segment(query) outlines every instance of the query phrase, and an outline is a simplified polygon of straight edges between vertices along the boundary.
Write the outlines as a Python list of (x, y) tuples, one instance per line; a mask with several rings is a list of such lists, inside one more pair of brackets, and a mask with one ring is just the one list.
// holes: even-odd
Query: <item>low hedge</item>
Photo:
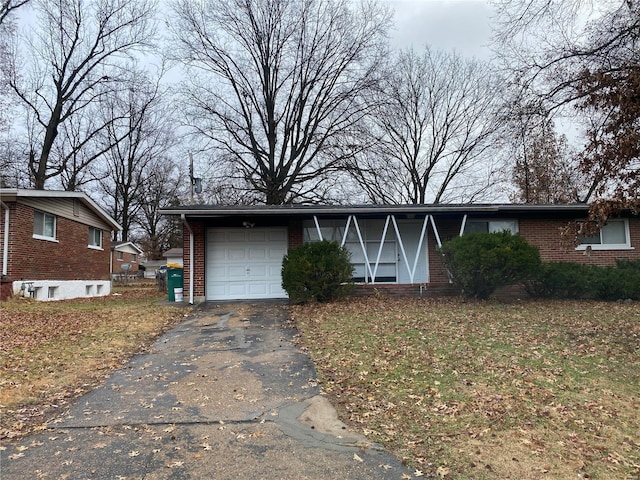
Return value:
[(616, 266), (605, 267), (565, 262), (553, 262), (543, 264), (532, 280), (527, 283), (527, 290), (533, 297), (554, 298), (563, 298), (613, 300), (627, 299), (640, 300), (640, 261), (619, 260)]

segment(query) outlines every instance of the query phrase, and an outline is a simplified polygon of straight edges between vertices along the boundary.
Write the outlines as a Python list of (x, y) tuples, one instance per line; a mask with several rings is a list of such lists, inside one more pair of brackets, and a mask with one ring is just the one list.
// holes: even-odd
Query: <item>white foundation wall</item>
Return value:
[(44, 301), (64, 300), (67, 299), (96, 297), (109, 295), (111, 291), (111, 283), (107, 280), (79, 280), (67, 281), (45, 280), (30, 280), (27, 279), (13, 282), (13, 291), (15, 296), (31, 297), (37, 300)]

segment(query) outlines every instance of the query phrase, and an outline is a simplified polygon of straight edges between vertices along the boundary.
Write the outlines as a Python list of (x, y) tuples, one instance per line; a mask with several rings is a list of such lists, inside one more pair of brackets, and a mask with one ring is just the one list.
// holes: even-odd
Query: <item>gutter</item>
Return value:
[(194, 304), (194, 235), (193, 231), (191, 227), (187, 221), (184, 213), (180, 215), (183, 223), (189, 231), (189, 250), (190, 254), (189, 265), (189, 282), (190, 286), (189, 291), (189, 304), (192, 305)]
[(4, 231), (3, 247), (2, 270), (2, 275), (6, 277), (8, 270), (8, 255), (9, 233), (9, 224), (10, 214), (8, 205), (3, 202), (0, 202), (2, 206), (5, 210)]
[(215, 217), (246, 216), (300, 216), (321, 215), (406, 214), (463, 214), (472, 213), (485, 214), (502, 212), (511, 214), (522, 213), (554, 212), (571, 213), (586, 213), (589, 208), (589, 204), (567, 204), (536, 205), (528, 204), (436, 204), (386, 205), (352, 205), (322, 206), (288, 205), (271, 206), (267, 205), (251, 206), (242, 205), (234, 206), (223, 206), (200, 205), (189, 207), (172, 207), (161, 209), (159, 214), (170, 215), (181, 215)]

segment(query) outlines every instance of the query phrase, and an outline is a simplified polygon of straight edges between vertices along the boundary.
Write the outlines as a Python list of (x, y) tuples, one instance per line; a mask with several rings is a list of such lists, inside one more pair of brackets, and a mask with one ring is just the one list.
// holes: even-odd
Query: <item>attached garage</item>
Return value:
[(281, 285), (281, 270), (283, 258), (287, 251), (287, 227), (266, 227), (264, 228), (208, 228), (206, 234), (206, 300), (271, 299), (288, 298)]

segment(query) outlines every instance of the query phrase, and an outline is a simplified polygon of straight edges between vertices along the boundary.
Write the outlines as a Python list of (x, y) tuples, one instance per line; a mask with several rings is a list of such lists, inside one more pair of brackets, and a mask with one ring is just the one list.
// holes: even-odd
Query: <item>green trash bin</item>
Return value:
[(171, 302), (183, 302), (183, 269), (171, 267), (167, 269), (167, 280), (168, 300)]

